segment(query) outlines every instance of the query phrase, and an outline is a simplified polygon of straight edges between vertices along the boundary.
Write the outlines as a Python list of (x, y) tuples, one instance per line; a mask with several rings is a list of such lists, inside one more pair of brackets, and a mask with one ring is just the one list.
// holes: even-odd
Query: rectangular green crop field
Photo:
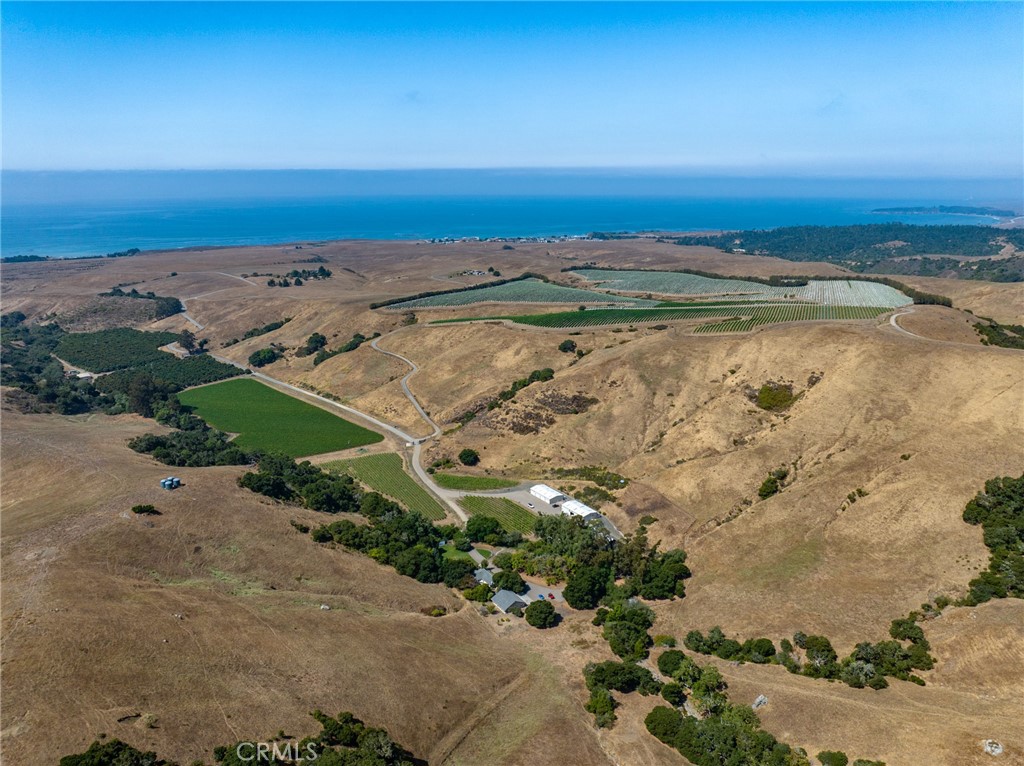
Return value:
[(494, 518), (507, 530), (528, 533), (532, 532), (536, 524), (537, 517), (511, 500), (501, 497), (465, 496), (458, 501), (465, 511), (472, 515), (482, 515)]
[(293, 457), (312, 455), (380, 442), (385, 437), (252, 379), (237, 379), (189, 390), (178, 394), (182, 403), (195, 408), (198, 414), (212, 426), (226, 432), (239, 434), (235, 442), (241, 448), (283, 452)]
[(402, 459), (397, 453), (384, 453), (324, 463), (322, 467), (331, 471), (347, 473), (371, 489), (396, 501), (411, 511), (416, 511), (428, 519), (435, 520), (443, 519), (446, 514), (444, 508), (422, 487), (405, 472)]

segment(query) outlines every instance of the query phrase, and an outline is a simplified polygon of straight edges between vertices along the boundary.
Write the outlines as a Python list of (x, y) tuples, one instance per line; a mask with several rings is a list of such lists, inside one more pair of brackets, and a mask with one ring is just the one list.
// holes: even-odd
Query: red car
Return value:
[(555, 598), (553, 594), (551, 593), (548, 594), (548, 599), (552, 599), (553, 600)]

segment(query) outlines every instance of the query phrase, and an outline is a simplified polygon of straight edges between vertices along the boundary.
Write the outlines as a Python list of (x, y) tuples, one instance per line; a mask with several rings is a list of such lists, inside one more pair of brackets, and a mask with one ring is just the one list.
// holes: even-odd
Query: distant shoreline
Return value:
[(983, 207), (959, 206), (908, 206), (906, 207), (889, 207), (872, 209), (871, 213), (879, 214), (922, 215), (984, 216), (1000, 220), (1017, 218), (1018, 214), (1012, 210)]

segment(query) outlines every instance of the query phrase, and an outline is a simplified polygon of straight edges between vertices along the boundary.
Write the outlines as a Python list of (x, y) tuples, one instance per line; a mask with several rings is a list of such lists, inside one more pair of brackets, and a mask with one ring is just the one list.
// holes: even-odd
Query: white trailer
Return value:
[(566, 496), (557, 490), (547, 485), (541, 484), (531, 487), (530, 494), (552, 507), (567, 500)]
[(586, 521), (599, 520), (603, 518), (601, 514), (594, 509), (581, 502), (574, 499), (570, 499), (562, 503), (561, 508), (563, 514), (582, 518)]

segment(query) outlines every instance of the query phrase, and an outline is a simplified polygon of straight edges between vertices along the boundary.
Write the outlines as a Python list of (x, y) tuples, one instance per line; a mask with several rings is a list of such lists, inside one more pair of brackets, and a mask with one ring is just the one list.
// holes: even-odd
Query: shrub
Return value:
[(763, 384), (757, 393), (756, 400), (757, 406), (767, 411), (778, 412), (789, 408), (797, 398), (793, 393), (792, 385), (773, 382)]
[(160, 513), (152, 504), (139, 504), (141, 505), (136, 505), (131, 508), (132, 513), (142, 515), (160, 515)]
[(577, 349), (576, 343), (570, 339), (567, 339), (560, 343), (558, 347), (558, 351), (565, 353), (575, 353)]
[(780, 491), (779, 481), (773, 476), (769, 475), (764, 481), (758, 490), (758, 494), (761, 499), (766, 499), (776, 494)]
[(479, 453), (477, 451), (470, 448), (466, 448), (461, 450), (458, 456), (459, 461), (466, 466), (476, 466), (480, 461)]
[(849, 762), (848, 756), (843, 751), (820, 751), (817, 755), (818, 760), (821, 761), (822, 766), (847, 766)]
[(675, 682), (671, 682), (663, 685), (661, 692), (663, 698), (674, 707), (680, 707), (685, 703), (686, 697), (684, 689), (681, 685)]
[(532, 626), (537, 628), (544, 629), (555, 626), (558, 620), (558, 616), (553, 606), (547, 601), (541, 601), (537, 600), (528, 605), (525, 612), (526, 621)]
[(257, 368), (265, 366), (274, 362), (281, 356), (279, 352), (272, 348), (265, 348), (256, 351), (251, 354), (248, 359), (248, 363), (252, 366)]
[(611, 694), (607, 689), (600, 688), (592, 690), (590, 698), (584, 708), (595, 715), (595, 723), (600, 728), (610, 728), (614, 723), (616, 719), (614, 711), (617, 704)]

